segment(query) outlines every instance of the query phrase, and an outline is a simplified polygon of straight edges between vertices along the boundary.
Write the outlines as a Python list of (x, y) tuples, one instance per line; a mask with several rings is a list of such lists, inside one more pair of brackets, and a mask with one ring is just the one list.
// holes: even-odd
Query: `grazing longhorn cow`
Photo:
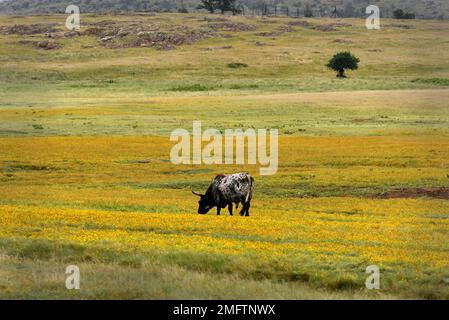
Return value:
[(216, 206), (217, 208), (217, 215), (220, 215), (220, 210), (228, 206), (229, 213), (232, 217), (233, 203), (235, 203), (237, 209), (240, 202), (241, 202), (243, 206), (240, 213), (241, 216), (249, 216), (249, 210), (253, 192), (254, 180), (248, 173), (236, 173), (238, 174), (225, 175), (221, 174), (216, 176), (207, 190), (205, 194), (198, 193), (192, 190), (192, 193), (200, 197), (198, 212), (200, 214), (205, 214), (212, 208)]

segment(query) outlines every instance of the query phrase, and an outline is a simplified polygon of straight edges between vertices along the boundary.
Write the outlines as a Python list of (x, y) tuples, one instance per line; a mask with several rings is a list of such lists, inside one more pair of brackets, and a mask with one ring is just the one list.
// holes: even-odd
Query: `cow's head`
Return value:
[(200, 199), (198, 203), (199, 204), (198, 211), (199, 214), (206, 214), (213, 206), (207, 196), (200, 193), (196, 192), (192, 190), (192, 193), (200, 197)]

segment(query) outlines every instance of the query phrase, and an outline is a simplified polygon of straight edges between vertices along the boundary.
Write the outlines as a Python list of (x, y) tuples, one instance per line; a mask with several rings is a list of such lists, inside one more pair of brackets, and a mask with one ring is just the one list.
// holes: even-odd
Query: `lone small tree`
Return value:
[(336, 54), (333, 57), (326, 66), (329, 68), (338, 72), (337, 77), (344, 78), (346, 78), (345, 73), (345, 69), (354, 70), (358, 69), (358, 64), (360, 60), (349, 52), (340, 52)]

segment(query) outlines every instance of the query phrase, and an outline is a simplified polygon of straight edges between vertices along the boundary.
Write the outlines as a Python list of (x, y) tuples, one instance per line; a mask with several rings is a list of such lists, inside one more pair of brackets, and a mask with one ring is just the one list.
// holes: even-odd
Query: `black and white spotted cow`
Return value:
[(233, 203), (235, 203), (237, 209), (240, 202), (243, 206), (239, 215), (249, 216), (249, 210), (253, 192), (254, 180), (248, 173), (235, 173), (237, 174), (225, 175), (217, 175), (212, 182), (205, 194), (203, 194), (193, 191), (191, 192), (200, 197), (198, 212), (200, 214), (206, 214), (212, 207), (217, 207), (217, 215), (220, 215), (220, 210), (228, 206), (229, 213), (232, 217)]

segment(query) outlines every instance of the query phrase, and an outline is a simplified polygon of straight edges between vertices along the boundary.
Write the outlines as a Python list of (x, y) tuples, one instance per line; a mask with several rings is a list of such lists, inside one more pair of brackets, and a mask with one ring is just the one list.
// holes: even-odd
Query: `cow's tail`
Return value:
[(245, 201), (245, 203), (247, 203), (251, 200), (253, 191), (254, 179), (249, 175), (247, 175), (249, 189), (246, 196)]

